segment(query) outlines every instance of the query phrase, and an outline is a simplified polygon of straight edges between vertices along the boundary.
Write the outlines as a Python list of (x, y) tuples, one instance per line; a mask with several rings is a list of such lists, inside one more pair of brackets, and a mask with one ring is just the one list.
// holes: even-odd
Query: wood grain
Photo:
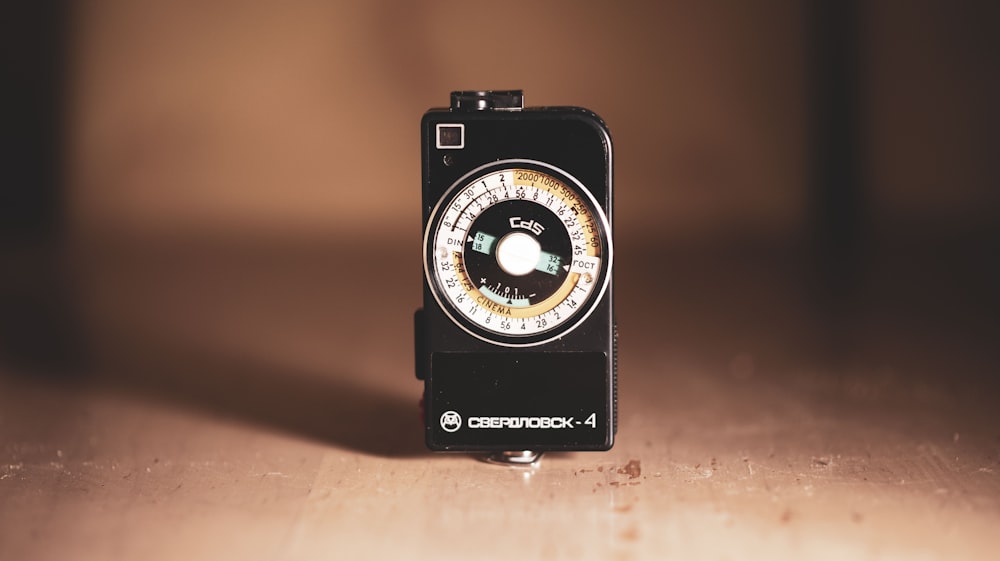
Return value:
[[(75, 379), (53, 382), (9, 370), (0, 378), (0, 559), (500, 559), (514, 555), (530, 559), (993, 559), (1000, 542), (1000, 425), (995, 405), (994, 357), (974, 316), (947, 329), (917, 320), (923, 312), (882, 291), (876, 268), (847, 318), (847, 345), (829, 346), (832, 331), (788, 256), (669, 255), (644, 247), (621, 248), (621, 256), (648, 256), (659, 268), (622, 257), (617, 280), (621, 330), (621, 423), (617, 445), (608, 453), (550, 454), (536, 470), (501, 469), (466, 455), (433, 455), (423, 450), (416, 406), (421, 387), (412, 376), (410, 314), (418, 302), (419, 269), (403, 251), (383, 247), (377, 258), (339, 246), (194, 245), (146, 243), (89, 253), (79, 284), (95, 361)], [(363, 264), (363, 278), (342, 275), (344, 263)]]

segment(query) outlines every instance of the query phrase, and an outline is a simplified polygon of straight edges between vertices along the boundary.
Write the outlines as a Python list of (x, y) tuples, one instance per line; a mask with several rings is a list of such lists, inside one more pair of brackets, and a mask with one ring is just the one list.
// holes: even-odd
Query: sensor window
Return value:
[(436, 124), (436, 147), (439, 149), (460, 149), (464, 148), (464, 124)]

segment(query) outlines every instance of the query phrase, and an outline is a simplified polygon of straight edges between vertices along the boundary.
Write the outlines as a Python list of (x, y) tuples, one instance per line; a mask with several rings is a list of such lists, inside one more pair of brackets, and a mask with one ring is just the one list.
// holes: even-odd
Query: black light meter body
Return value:
[(426, 444), (431, 450), (492, 452), (570, 450), (607, 450), (612, 446), (616, 427), (617, 358), (612, 289), (612, 143), (607, 127), (595, 113), (578, 107), (524, 107), (520, 90), (452, 92), (450, 107), (427, 110), (421, 122), (422, 145), (423, 307), (415, 314), (416, 374), (424, 383), (424, 419)]

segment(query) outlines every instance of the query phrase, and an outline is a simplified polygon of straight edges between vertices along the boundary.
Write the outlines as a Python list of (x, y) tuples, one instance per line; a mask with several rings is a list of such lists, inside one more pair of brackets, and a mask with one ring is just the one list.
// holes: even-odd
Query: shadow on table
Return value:
[(364, 384), (364, 372), (305, 372), (285, 365), (210, 351), (179, 352), (164, 348), (133, 348), (126, 356), (116, 357), (106, 372), (93, 380), (101, 388), (189, 409), (199, 413), (265, 427), (368, 454), (390, 457), (407, 457), (427, 454), (422, 439), (422, 424), (417, 401), (394, 395)]

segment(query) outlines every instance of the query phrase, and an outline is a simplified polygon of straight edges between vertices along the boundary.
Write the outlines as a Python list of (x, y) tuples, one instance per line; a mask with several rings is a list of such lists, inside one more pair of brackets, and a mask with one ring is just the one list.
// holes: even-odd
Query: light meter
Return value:
[(595, 113), (578, 107), (523, 107), (523, 93), (516, 91), (453, 91), (449, 108), (430, 109), (422, 118), (422, 198), (424, 301), (415, 318), (417, 377), (424, 381), (424, 421), (427, 446), (433, 450), (505, 453), (507, 458), (530, 458), (545, 450), (606, 450), (612, 446), (616, 427), (616, 336), (612, 292), (612, 145), (607, 127)]

